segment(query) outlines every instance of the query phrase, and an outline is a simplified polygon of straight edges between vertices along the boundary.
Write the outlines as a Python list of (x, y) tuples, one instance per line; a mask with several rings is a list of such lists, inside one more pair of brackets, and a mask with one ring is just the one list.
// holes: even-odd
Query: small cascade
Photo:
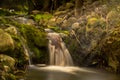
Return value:
[(29, 65), (32, 65), (30, 54), (31, 53), (30, 50), (22, 37), (21, 36), (21, 40), (20, 41), (22, 45), (24, 50), (24, 54), (29, 57)]
[(61, 35), (60, 37), (59, 33), (51, 32), (50, 30), (50, 33), (48, 29), (44, 30), (47, 32), (48, 32), (48, 36), (49, 42), (48, 46), (50, 55), (50, 65), (63, 66), (72, 66), (73, 64), (73, 62), (70, 54), (68, 50), (65, 45), (65, 44), (62, 40)]
[(31, 56), (30, 56), (32, 53), (29, 48), (24, 38), (23, 38), (17, 28), (19, 39), (20, 37), (20, 41), (22, 45), (24, 51), (25, 57), (26, 55), (29, 59), (28, 60), (29, 65), (33, 64), (32, 63), (31, 60)]

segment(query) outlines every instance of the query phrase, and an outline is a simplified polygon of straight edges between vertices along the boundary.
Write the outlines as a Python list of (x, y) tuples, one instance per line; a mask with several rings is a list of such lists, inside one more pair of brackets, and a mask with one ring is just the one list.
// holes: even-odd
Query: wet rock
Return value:
[(9, 50), (13, 50), (14, 48), (14, 42), (10, 35), (2, 30), (1, 28), (0, 30), (0, 50), (1, 52)]

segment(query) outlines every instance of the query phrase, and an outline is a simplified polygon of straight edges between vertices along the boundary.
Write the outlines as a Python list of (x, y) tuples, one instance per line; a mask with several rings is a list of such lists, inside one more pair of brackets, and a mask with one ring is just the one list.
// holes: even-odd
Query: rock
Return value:
[(63, 18), (58, 18), (56, 21), (57, 24), (61, 24), (63, 20)]
[(66, 9), (69, 9), (74, 7), (74, 4), (72, 3), (66, 3)]
[(9, 50), (13, 50), (14, 48), (14, 42), (10, 35), (2, 30), (1, 28), (0, 30), (0, 51), (3, 52)]
[(54, 31), (48, 28), (43, 30), (45, 30), (45, 32), (50, 33), (50, 32), (54, 32)]
[(68, 22), (72, 24), (78, 20), (74, 17), (70, 17), (68, 20)]
[(34, 10), (30, 12), (32, 13), (30, 14), (35, 14), (33, 15), (38, 14), (42, 13), (38, 10)]
[(105, 5), (102, 5), (98, 7), (95, 8), (95, 13), (99, 15), (100, 16), (104, 17), (104, 19), (109, 11), (108, 7), (106, 6), (108, 5), (103, 4)]
[(54, 18), (56, 17), (52, 18), (48, 21), (48, 25), (51, 26), (56, 26), (57, 25), (56, 22), (56, 18)]
[(54, 16), (57, 16), (67, 14), (67, 12), (70, 10), (67, 10), (63, 11), (58, 11), (54, 13)]
[(72, 24), (72, 29), (79, 29), (80, 28), (80, 24), (77, 22)]
[(12, 25), (6, 29), (4, 30), (7, 32), (13, 35), (17, 35), (17, 29), (13, 26)]
[(116, 27), (120, 25), (120, 15), (119, 11), (113, 10), (111, 10), (107, 15), (106, 17), (108, 28), (109, 29)]
[(64, 20), (61, 26), (62, 29), (67, 29), (71, 26), (71, 22), (70, 24), (67, 20)]
[(62, 38), (69, 36), (68, 35), (64, 33), (59, 33)]
[(18, 23), (30, 25), (35, 25), (36, 24), (34, 20), (33, 19), (29, 19), (24, 17), (19, 17), (15, 18), (15, 19)]
[(2, 54), (0, 54), (0, 61), (4, 67), (5, 70), (9, 70), (9, 68), (14, 68), (15, 62), (15, 61), (12, 57)]
[(36, 25), (35, 21), (31, 20), (33, 19), (28, 19), (26, 23), (28, 25)]

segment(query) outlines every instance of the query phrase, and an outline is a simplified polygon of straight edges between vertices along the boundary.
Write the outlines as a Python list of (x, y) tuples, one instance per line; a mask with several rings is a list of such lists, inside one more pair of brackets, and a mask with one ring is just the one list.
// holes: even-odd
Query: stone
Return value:
[(66, 11), (58, 11), (54, 13), (54, 16), (57, 16), (66, 14), (68, 11), (69, 10), (64, 10)]
[(9, 50), (13, 50), (14, 48), (14, 42), (12, 38), (9, 34), (5, 32), (1, 29), (0, 30), (0, 52), (3, 52)]
[(109, 29), (120, 26), (120, 15), (119, 11), (115, 10), (112, 10), (107, 14), (106, 19), (108, 27), (108, 29)]
[(71, 22), (70, 24), (67, 20), (64, 20), (61, 26), (62, 29), (67, 29), (71, 26)]
[(14, 58), (11, 57), (7, 55), (1, 54), (0, 55), (0, 62), (4, 64), (1, 65), (3, 65), (5, 70), (8, 70), (9, 68), (13, 68), (15, 64), (15, 62)]
[(6, 29), (4, 30), (7, 32), (14, 35), (17, 35), (17, 29), (13, 26), (12, 25)]
[(79, 29), (80, 28), (80, 24), (77, 22), (75, 23), (73, 23), (71, 27), (73, 28), (71, 29)]
[(56, 21), (57, 25), (58, 24), (62, 23), (63, 19), (64, 18), (58, 18)]
[(70, 8), (74, 7), (74, 4), (72, 3), (66, 3), (66, 9), (70, 9)]
[(70, 17), (68, 20), (68, 22), (72, 24), (78, 20), (74, 17)]
[(56, 26), (56, 18), (54, 18), (56, 17), (52, 18), (48, 21), (48, 25), (51, 26)]

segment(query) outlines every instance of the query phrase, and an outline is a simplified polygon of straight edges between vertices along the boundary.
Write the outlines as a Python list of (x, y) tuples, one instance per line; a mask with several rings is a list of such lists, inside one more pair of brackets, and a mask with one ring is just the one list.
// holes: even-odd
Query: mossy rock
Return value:
[(16, 30), (15, 26), (10, 25), (10, 27), (6, 28), (5, 31), (13, 35), (17, 35), (17, 28)]
[(40, 30), (36, 28), (34, 27), (36, 26), (31, 26), (22, 24), (22, 25), (19, 26), (19, 29), (24, 38), (30, 43), (27, 44), (33, 44), (40, 47), (45, 46), (46, 46), (46, 41), (47, 41), (46, 37), (46, 33), (45, 32)]
[(45, 14), (38, 14), (32, 15), (30, 16), (34, 16), (32, 17), (36, 20), (34, 21), (44, 20), (45, 20), (45, 21), (50, 19), (51, 17), (52, 19), (52, 15), (48, 13), (43, 13)]
[(1, 28), (0, 30), (0, 51), (3, 52), (9, 50), (13, 50), (14, 48), (14, 42), (10, 35), (2, 30)]
[[(2, 63), (3, 66), (8, 66), (9, 68), (14, 68), (14, 65), (15, 65), (15, 59), (7, 55), (4, 55), (4, 54), (0, 54), (0, 63)], [(5, 68), (5, 67), (4, 67)], [(7, 67), (6, 67), (7, 68)]]
[(108, 28), (109, 29), (114, 28), (120, 26), (120, 11), (115, 10), (111, 10), (107, 15), (106, 17)]
[(100, 18), (92, 17), (88, 19), (87, 26), (92, 27), (100, 27), (104, 29), (106, 28), (106, 22), (104, 18)]
[(94, 25), (97, 21), (98, 23), (98, 19), (94, 17), (89, 19), (88, 20), (88, 24), (90, 25)]
[[(44, 30), (41, 29), (41, 30), (37, 28), (34, 26), (27, 25), (21, 24), (23, 25), (19, 25), (19, 29), (20, 33), (24, 38), (26, 41), (26, 43), (30, 49), (30, 52), (31, 50), (33, 54), (32, 55), (35, 60), (34, 61), (40, 62), (44, 62), (45, 61), (45, 57), (47, 57), (47, 52), (48, 54), (47, 49), (47, 45), (48, 41), (46, 37), (46, 32), (45, 34)], [(43, 58), (44, 56), (44, 60)]]

